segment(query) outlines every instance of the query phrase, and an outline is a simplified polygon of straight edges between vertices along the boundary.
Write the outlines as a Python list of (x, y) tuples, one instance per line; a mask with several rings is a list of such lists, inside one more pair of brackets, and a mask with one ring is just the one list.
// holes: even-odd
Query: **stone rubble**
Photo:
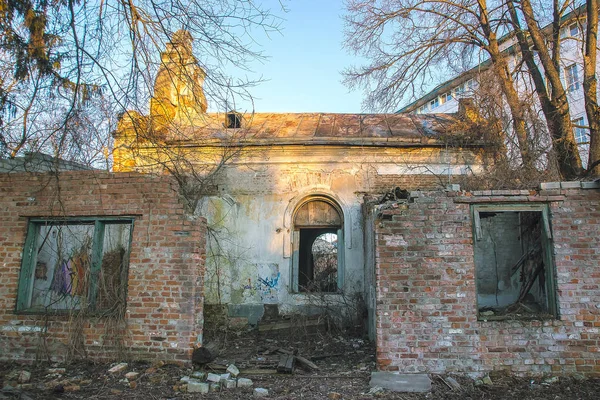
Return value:
[(230, 364), (227, 368), (226, 372), (230, 373), (232, 375), (230, 376), (236, 377), (238, 376), (240, 372), (238, 368), (233, 364)]
[(29, 382), (31, 378), (31, 372), (24, 370), (23, 370), (19, 373), (18, 382), (18, 383), (23, 384), (24, 384)]
[(125, 374), (125, 378), (130, 381), (133, 381), (137, 379), (140, 373), (132, 371)]
[(123, 371), (127, 368), (128, 364), (126, 363), (119, 363), (108, 370), (108, 372), (112, 374), (119, 373)]
[(221, 378), (221, 375), (213, 373), (209, 373), (207, 377), (207, 381), (211, 382), (216, 383), (220, 382)]
[(230, 379), (231, 375), (230, 373), (224, 373), (226, 374), (221, 374), (220, 377), (221, 377), (220, 382), (225, 381), (229, 379)]
[(253, 383), (251, 379), (245, 378), (238, 378), (237, 383), (237, 387), (239, 388), (252, 387), (253, 385)]
[(203, 379), (206, 377), (206, 373), (201, 371), (194, 371), (191, 375), (191, 377), (202, 380)]
[(229, 389), (233, 389), (237, 387), (237, 383), (235, 379), (228, 379), (223, 382), (222, 383), (224, 388)]
[(189, 381), (187, 385), (187, 392), (192, 393), (196, 393), (207, 394), (209, 391), (209, 385), (208, 383), (192, 380), (194, 381)]
[(231, 368), (227, 368), (229, 372), (221, 374), (211, 373), (206, 374), (205, 372), (199, 371), (195, 371), (190, 374), (181, 377), (178, 384), (174, 385), (173, 389), (176, 391), (184, 392), (205, 394), (211, 392), (218, 392), (224, 389), (249, 388), (253, 386), (253, 383), (251, 379), (243, 378), (235, 378), (236, 373), (239, 374), (239, 370)]

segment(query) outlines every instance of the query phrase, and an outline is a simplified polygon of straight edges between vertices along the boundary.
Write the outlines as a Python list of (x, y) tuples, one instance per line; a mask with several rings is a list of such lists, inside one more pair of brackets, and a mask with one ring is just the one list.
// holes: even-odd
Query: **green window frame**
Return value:
[[(126, 302), (127, 277), (134, 223), (134, 217), (74, 217), (72, 218), (31, 218), (28, 222), (27, 234), (24, 246), (17, 293), (16, 312), (41, 314), (68, 312), (76, 310), (84, 310), (93, 313), (113, 308), (117, 302)], [(119, 286), (111, 296), (102, 293), (109, 278), (111, 283)], [(34, 295), (41, 294), (47, 297), (55, 295), (48, 305), (34, 301)], [(51, 267), (40, 261), (43, 254), (53, 252)], [(116, 267), (110, 276), (108, 271), (103, 271), (104, 263), (112, 260)], [(45, 288), (40, 290), (36, 285), (41, 282)], [(60, 302), (56, 299), (58, 291), (60, 294)], [(47, 276), (49, 269), (52, 275)], [(61, 275), (63, 281), (58, 282)], [(65, 249), (71, 249), (62, 254)]]
[[(553, 257), (553, 241), (549, 209), (547, 204), (479, 204), (471, 206), (473, 225), (475, 268), (478, 320), (551, 319), (560, 318), (557, 299), (556, 270)], [(495, 234), (495, 238), (491, 237), (493, 229), (490, 224), (495, 222), (494, 217), (502, 213), (511, 213), (513, 221), (510, 225), (502, 226)], [(532, 286), (542, 294), (542, 299), (530, 293)], [(488, 281), (496, 285), (495, 293), (488, 292), (492, 287)], [(531, 307), (531, 303), (526, 303), (525, 299), (532, 302), (540, 308)], [(496, 304), (489, 304), (494, 295)], [(483, 223), (484, 219), (491, 222), (487, 226)], [(508, 238), (509, 245), (501, 238)], [(503, 275), (505, 280), (498, 279)]]

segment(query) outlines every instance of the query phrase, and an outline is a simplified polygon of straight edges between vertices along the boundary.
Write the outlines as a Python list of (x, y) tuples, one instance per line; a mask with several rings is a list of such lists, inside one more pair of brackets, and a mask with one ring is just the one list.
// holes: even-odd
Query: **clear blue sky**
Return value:
[[(324, 112), (357, 113), (361, 111), (362, 92), (358, 90), (351, 92), (342, 83), (341, 71), (357, 61), (342, 48), (343, 38), (343, 0), (281, 0), (289, 12), (283, 13), (278, 0), (264, 0), (263, 4), (272, 9), (274, 13), (283, 16), (281, 33), (270, 34), (270, 39), (261, 34), (254, 35), (260, 47), (269, 58), (264, 64), (256, 63), (251, 66), (252, 70), (267, 80), (251, 90), (255, 103), (255, 112)], [(237, 108), (241, 111), (249, 111), (251, 106), (238, 104)]]

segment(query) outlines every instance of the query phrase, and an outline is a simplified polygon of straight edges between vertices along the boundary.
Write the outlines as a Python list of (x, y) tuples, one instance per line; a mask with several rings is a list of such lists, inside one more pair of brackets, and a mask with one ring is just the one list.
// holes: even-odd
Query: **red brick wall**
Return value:
[[(375, 221), (377, 298), (376, 327), (378, 369), (392, 371), (445, 373), (452, 372), (482, 374), (496, 369), (522, 375), (550, 373), (600, 375), (600, 189), (574, 189), (535, 193), (506, 191), (463, 195), (429, 192), (412, 203), (383, 211), (384, 217)], [(470, 202), (510, 201), (515, 202), (544, 201), (550, 204), (560, 319), (539, 321), (477, 321), (474, 257), (472, 239), (472, 223), (469, 211)]]
[[(60, 359), (65, 357), (69, 350), (77, 349), (76, 353), (97, 359), (114, 359), (123, 357), (189, 361), (193, 346), (202, 338), (203, 314), (203, 283), (205, 256), (206, 226), (205, 219), (188, 216), (178, 198), (173, 182), (165, 177), (154, 177), (132, 173), (87, 172), (63, 172), (58, 177), (48, 174), (0, 174), (0, 350), (0, 359), (16, 359), (30, 361), (37, 359)], [(135, 216), (128, 277), (127, 307), (124, 319), (119, 322), (105, 318), (89, 317), (78, 323), (66, 315), (45, 316), (16, 314), (15, 308), (22, 251), (27, 229), (28, 217), (47, 217), (52, 216)], [(82, 327), (82, 332), (77, 334), (77, 327)]]
[(370, 182), (368, 192), (378, 194), (386, 193), (392, 191), (396, 187), (410, 191), (419, 189), (420, 190), (433, 190), (442, 188), (448, 185), (448, 177), (429, 174), (399, 175), (387, 174), (389, 175), (376, 175)]

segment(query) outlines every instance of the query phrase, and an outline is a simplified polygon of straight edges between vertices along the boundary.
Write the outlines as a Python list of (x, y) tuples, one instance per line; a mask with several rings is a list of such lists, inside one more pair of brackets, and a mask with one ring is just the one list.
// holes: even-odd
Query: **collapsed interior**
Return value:
[(509, 318), (528, 318), (555, 317), (556, 313), (553, 272), (549, 238), (545, 226), (547, 219), (542, 210), (520, 211), (480, 209), (475, 211), (476, 222), (475, 260), (477, 287), (477, 300), (480, 319)]

